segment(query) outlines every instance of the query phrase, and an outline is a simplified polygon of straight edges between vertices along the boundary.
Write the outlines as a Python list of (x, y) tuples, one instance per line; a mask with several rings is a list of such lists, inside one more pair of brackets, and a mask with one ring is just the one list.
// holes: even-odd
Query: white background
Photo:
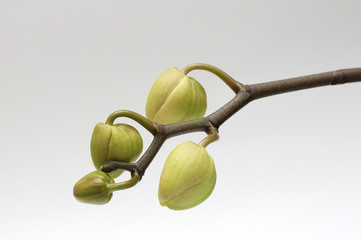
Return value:
[[(260, 239), (361, 239), (361, 126), (361, 83), (324, 87), (265, 98), (251, 103), (234, 116), (220, 128), (220, 140), (207, 148), (215, 161), (218, 179), (215, 190), (208, 200), (195, 208), (184, 211), (173, 211), (159, 205), (157, 197), (159, 177), (166, 157), (175, 146), (186, 140), (199, 141), (205, 135), (200, 132), (168, 140), (148, 169), (142, 181), (134, 188), (115, 193), (111, 202), (100, 207), (78, 203), (71, 194), (75, 182), (93, 169), (90, 156), (89, 145), (93, 127), (115, 110), (128, 109), (144, 114), (147, 94), (155, 78), (170, 66), (182, 67), (195, 62), (203, 62), (218, 66), (242, 83), (250, 84), (354, 67), (361, 67), (361, 2), (356, 0), (330, 1), (283, 1), (279, 0), (269, 1), (120, 1), (65, 0), (61, 1), (35, 0), (0, 0), (0, 139), (1, 183), (0, 214), (0, 239), (218, 239), (222, 237), (253, 240)], [(208, 93), (208, 115), (233, 97), (232, 91), (212, 74), (196, 71), (190, 75), (200, 81)], [(134, 124), (144, 136), (145, 150), (151, 140), (151, 135)]]

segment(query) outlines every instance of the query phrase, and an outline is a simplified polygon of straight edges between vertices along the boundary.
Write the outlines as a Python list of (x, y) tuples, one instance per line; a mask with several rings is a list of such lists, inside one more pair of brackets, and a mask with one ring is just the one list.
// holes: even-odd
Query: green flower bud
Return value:
[[(133, 127), (129, 125), (125, 124), (117, 124), (113, 125), (107, 124), (100, 122), (95, 126), (92, 137), (91, 142), (91, 155), (94, 165), (97, 170), (100, 170), (101, 165), (110, 160), (124, 162), (128, 163), (135, 162), (141, 153), (143, 148), (143, 141), (141, 136), (137, 130)], [(118, 177), (123, 171), (121, 170), (117, 170), (108, 174), (114, 178)]]
[(160, 204), (174, 210), (182, 210), (191, 208), (199, 204), (208, 198), (212, 192), (214, 188), (216, 180), (216, 174), (214, 162), (207, 152), (205, 148), (199, 145), (189, 141), (187, 141), (179, 145), (171, 152), (166, 161), (161, 175), (158, 195)]
[(206, 92), (199, 82), (198, 82), (193, 78), (185, 75), (175, 67), (171, 67), (161, 74), (156, 80), (149, 93), (146, 105), (146, 115), (148, 119), (159, 124), (167, 124), (185, 121), (203, 117), (205, 113), (207, 105), (206, 96)]
[(103, 172), (99, 171), (95, 171), (88, 174), (79, 180), (74, 186), (73, 190), (73, 194), (77, 200), (84, 203), (95, 204), (99, 205), (108, 203), (112, 197), (112, 192), (108, 190), (107, 185), (109, 184), (113, 184), (114, 180), (107, 174)]

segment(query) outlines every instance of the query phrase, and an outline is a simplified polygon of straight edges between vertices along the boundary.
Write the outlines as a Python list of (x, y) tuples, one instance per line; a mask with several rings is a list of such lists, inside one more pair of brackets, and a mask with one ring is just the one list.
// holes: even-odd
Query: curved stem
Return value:
[(245, 87), (240, 83), (235, 80), (230, 76), (226, 73), (220, 69), (214, 66), (208, 64), (198, 63), (193, 63), (195, 64), (191, 64), (182, 69), (182, 72), (186, 75), (190, 72), (194, 70), (204, 70), (210, 72), (214, 74), (224, 81), (236, 94), (239, 90), (245, 90)]
[(201, 140), (198, 144), (199, 145), (204, 147), (205, 148), (211, 143), (212, 143), (218, 140), (219, 138), (218, 130), (212, 125), (211, 124), (211, 128), (207, 131), (208, 136)]
[(112, 192), (119, 190), (123, 190), (134, 186), (140, 181), (140, 177), (138, 173), (135, 171), (136, 172), (132, 173), (131, 178), (130, 180), (123, 182), (116, 183), (110, 184), (107, 185), (108, 190)]
[(137, 122), (145, 128), (151, 133), (154, 135), (158, 132), (158, 130), (155, 123), (154, 123), (148, 119), (141, 115), (137, 113), (131, 111), (125, 110), (121, 110), (111, 113), (106, 121), (107, 124), (113, 124), (116, 118), (122, 117), (126, 117), (132, 119)]

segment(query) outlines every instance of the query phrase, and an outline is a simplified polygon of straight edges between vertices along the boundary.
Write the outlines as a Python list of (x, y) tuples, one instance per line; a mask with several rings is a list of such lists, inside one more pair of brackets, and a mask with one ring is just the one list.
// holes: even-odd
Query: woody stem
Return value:
[[(355, 82), (361, 82), (361, 68), (353, 68), (317, 74), (294, 78), (251, 85), (245, 85), (245, 90), (239, 89), (235, 97), (222, 107), (213, 113), (205, 117), (189, 121), (157, 126), (157, 131), (154, 135), (153, 141), (142, 157), (135, 163), (135, 167), (141, 178), (164, 142), (171, 137), (196, 131), (202, 131), (207, 132), (213, 127), (217, 129), (228, 119), (251, 101), (261, 98), (278, 94), (323, 86), (332, 85)], [(110, 172), (119, 169), (114, 164), (114, 167), (107, 167), (105, 172)], [(196, 68), (191, 65), (186, 72)], [(198, 70), (199, 65), (196, 65)]]

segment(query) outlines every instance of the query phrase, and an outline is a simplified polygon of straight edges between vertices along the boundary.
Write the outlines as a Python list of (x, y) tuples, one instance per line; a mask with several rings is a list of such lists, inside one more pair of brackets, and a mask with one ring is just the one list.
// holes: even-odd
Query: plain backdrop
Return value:
[[(215, 161), (217, 172), (217, 184), (210, 198), (197, 207), (184, 211), (173, 211), (159, 205), (157, 196), (159, 177), (166, 158), (174, 147), (186, 140), (199, 141), (206, 135), (200, 132), (173, 138), (166, 142), (148, 169), (141, 182), (133, 188), (115, 193), (111, 202), (101, 207), (79, 203), (72, 197), (73, 184), (84, 175), (94, 170), (91, 162), (89, 145), (93, 127), (115, 110), (126, 109), (144, 114), (148, 91), (159, 74), (171, 66), (182, 68), (194, 62), (202, 62), (218, 66), (243, 84), (250, 84), (361, 66), (361, 2), (357, 0), (330, 1), (320, 0), (227, 1), (167, 0), (158, 1), (28, 0), (0, 0), (0, 7), (0, 160), (1, 164), (0, 187), (0, 239), (217, 239), (223, 238), (255, 240), (312, 239), (361, 239), (361, 126), (361, 83), (331, 86), (278, 95), (252, 102), (220, 127), (220, 140), (206, 148)], [(206, 88), (208, 99), (207, 115), (219, 108), (233, 97), (233, 92), (222, 82), (210, 73), (195, 71), (190, 74)], [(151, 141), (151, 135), (134, 122), (119, 119), (134, 125), (142, 133), (145, 150)]]

